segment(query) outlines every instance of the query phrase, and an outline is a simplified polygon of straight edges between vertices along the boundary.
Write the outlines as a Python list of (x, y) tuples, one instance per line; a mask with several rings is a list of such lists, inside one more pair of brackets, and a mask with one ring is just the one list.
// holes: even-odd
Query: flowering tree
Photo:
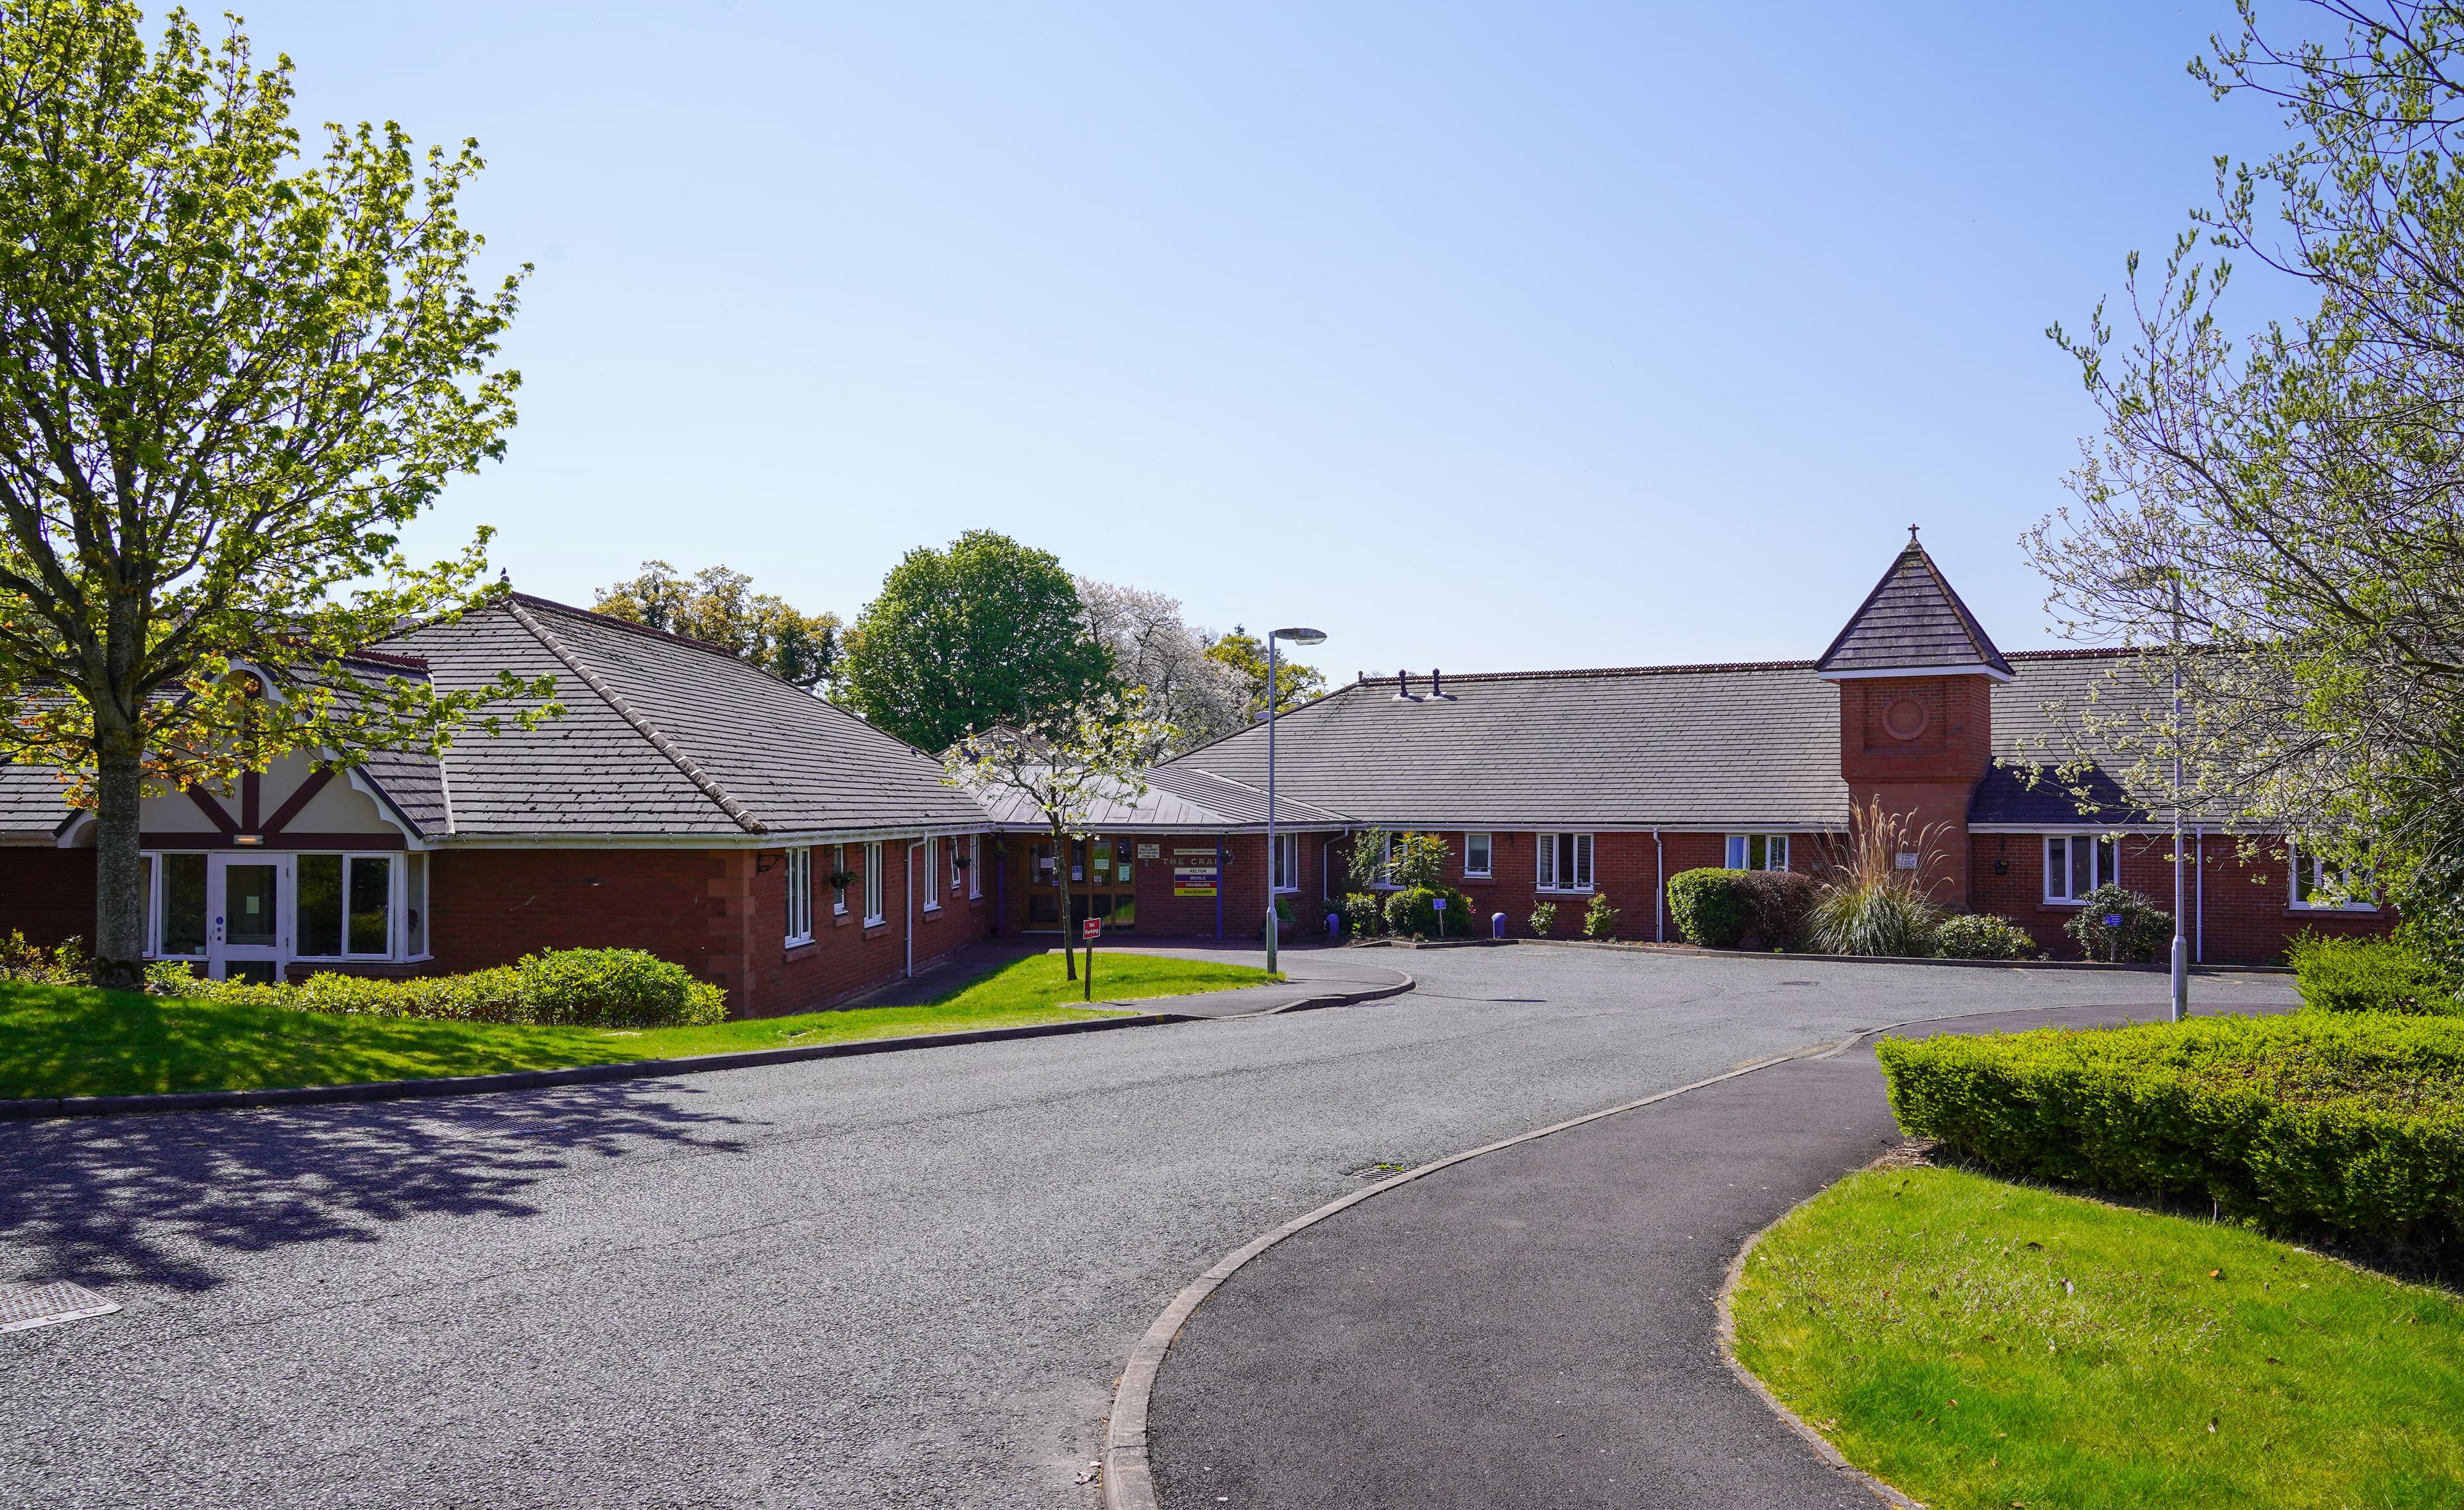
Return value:
[(945, 782), (971, 790), (997, 807), (1018, 805), (1035, 813), (1046, 826), (1055, 856), (1054, 880), (1062, 924), (1066, 978), (1076, 979), (1074, 946), (1070, 933), (1068, 845), (1089, 833), (1089, 819), (1102, 803), (1133, 801), (1148, 790), (1142, 773), (1175, 737), (1171, 726), (1139, 716), (1130, 696), (1103, 691), (1032, 729), (1002, 725), (961, 739), (944, 755)]

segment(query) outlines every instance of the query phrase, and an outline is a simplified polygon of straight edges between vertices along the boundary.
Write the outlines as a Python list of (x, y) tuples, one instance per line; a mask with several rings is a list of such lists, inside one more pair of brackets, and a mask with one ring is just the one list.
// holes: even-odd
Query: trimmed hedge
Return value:
[(2091, 1031), (2042, 1030), (2013, 1035), (1885, 1039), (1876, 1045), (1900, 1127), (2006, 1171), (2115, 1191), (2204, 1193), (2225, 1212), (2285, 1231), (2318, 1227), (2387, 1240), (2438, 1239), (2456, 1233), (2464, 1214), (2464, 1019), (2319, 1012), (2273, 1018), (2225, 1018)]
[(2016, 960), (2035, 958), (2040, 952), (2033, 936), (2008, 917), (1992, 914), (1962, 913), (1946, 917), (1933, 931), (1934, 955), (1948, 959)]
[[(1413, 886), (1395, 891), (1385, 898), (1383, 913), (1387, 930), (1396, 936), (1421, 938), (1447, 936), (1468, 936), (1471, 931), (1470, 905), (1463, 892), (1450, 887)], [(1447, 902), (1441, 918), (1433, 902), (1441, 896)]]
[(1792, 952), (1803, 949), (1811, 917), (1817, 899), (1818, 887), (1813, 877), (1799, 872), (1777, 870), (1737, 872), (1736, 890), (1747, 911), (1747, 937), (1760, 949)]
[(722, 989), (696, 979), (681, 967), (639, 950), (561, 950), (524, 956), (515, 964), (456, 975), (395, 978), (317, 973), (298, 985), (210, 981), (194, 975), (161, 982), (164, 994), (326, 1013), (483, 1022), (628, 1027), (704, 1025), (719, 1022), (727, 1016)]
[(2401, 943), (2390, 940), (2324, 936), (2305, 933), (2293, 941), (2287, 952), (2305, 1010), (2327, 1012), (2386, 1012), (2429, 1015), (2453, 1015), (2464, 1011), (2453, 983), (2439, 968)]
[(1735, 949), (1752, 918), (1740, 880), (1751, 872), (1716, 867), (1705, 867), (1680, 872), (1668, 880), (1669, 916), (1686, 942), (1705, 948)]

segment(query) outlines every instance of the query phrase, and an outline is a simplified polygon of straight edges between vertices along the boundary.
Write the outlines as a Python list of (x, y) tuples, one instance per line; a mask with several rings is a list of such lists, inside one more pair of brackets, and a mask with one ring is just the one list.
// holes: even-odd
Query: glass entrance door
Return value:
[(218, 854), (210, 857), (209, 902), (211, 920), (208, 944), (208, 974), (213, 979), (248, 979), (273, 983), (280, 979), (290, 952), (287, 920), (280, 915), (285, 863), (277, 858), (241, 857)]

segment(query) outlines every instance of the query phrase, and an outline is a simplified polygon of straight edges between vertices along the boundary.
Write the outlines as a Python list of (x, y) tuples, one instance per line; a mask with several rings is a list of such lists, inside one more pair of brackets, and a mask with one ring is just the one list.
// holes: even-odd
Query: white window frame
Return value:
[(1284, 830), (1276, 833), (1270, 858), (1272, 864), (1271, 891), (1278, 893), (1298, 893), (1301, 889), (1298, 880), (1299, 866), (1299, 834), (1295, 831)]
[[(1494, 840), (1492, 832), (1467, 832), (1464, 836), (1463, 876), (1467, 879), (1487, 879), (1493, 876), (1494, 851)], [(1480, 864), (1474, 864), (1475, 841)]]
[(2289, 907), (2297, 910), (2332, 912), (2375, 913), (2378, 909), (2377, 904), (2357, 899), (2343, 902), (2307, 900), (2304, 895), (2305, 877), (2312, 891), (2328, 890), (2335, 875), (2322, 857), (2316, 854), (2305, 855), (2296, 846), (2288, 844), (2289, 873)]
[[(1765, 833), (1760, 834), (1733, 834), (1727, 836), (1727, 868), (1784, 871), (1790, 867), (1791, 835)], [(1765, 864), (1753, 864), (1753, 848), (1758, 843), (1763, 846)]]
[[(2074, 833), (2043, 835), (2043, 902), (2050, 906), (2079, 906), (2086, 892), (2119, 882), (2119, 839), (2112, 834)], [(2080, 843), (2092, 844), (2089, 887), (2073, 894), (2073, 847)], [(2057, 863), (2057, 846), (2062, 859)]]
[[(295, 946), (289, 957), (300, 961), (389, 961), (404, 957), (403, 949), (407, 941), (406, 891), (407, 853), (399, 851), (343, 851), (314, 849), (289, 852), (284, 883), (290, 894), (283, 900), (289, 909), (290, 930)], [(339, 954), (308, 953), (304, 948), (304, 925), (297, 893), (297, 870), (300, 860), (332, 856), (341, 861), (341, 915)], [(350, 947), (350, 898), (353, 869), (359, 863), (373, 860), (388, 862), (387, 938), (385, 950), (375, 952), (353, 951)]]
[(981, 898), (981, 835), (969, 835), (968, 841), (967, 893), (971, 900)]
[[(832, 891), (832, 911), (834, 916), (845, 916), (848, 909), (847, 888), (833, 886)], [(847, 874), (847, 845), (841, 843), (833, 846), (832, 872), (840, 874)]]
[(864, 845), (865, 926), (883, 925), (887, 922), (883, 880), (883, 845), (876, 841)]
[(927, 913), (938, 911), (941, 906), (939, 869), (940, 843), (937, 837), (927, 837), (922, 842), (921, 868), (923, 876), (922, 910)]
[[(1581, 894), (1595, 891), (1595, 836), (1589, 833), (1552, 831), (1538, 834), (1536, 845), (1535, 885), (1537, 890), (1553, 894)], [(1573, 873), (1571, 878), (1558, 875), (1560, 840), (1572, 842), (1564, 846)]]
[(790, 947), (810, 943), (814, 936), (812, 896), (812, 850), (808, 847), (791, 847), (786, 851), (782, 876), (784, 945)]

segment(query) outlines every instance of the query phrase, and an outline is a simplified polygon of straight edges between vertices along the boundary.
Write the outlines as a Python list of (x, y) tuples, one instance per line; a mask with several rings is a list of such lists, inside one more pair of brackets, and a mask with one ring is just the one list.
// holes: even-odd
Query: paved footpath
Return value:
[[(77, 1280), (124, 1306), (119, 1314), (0, 1338), (0, 1506), (421, 1507), (724, 1506), (1093, 1510), (1085, 1474), (1129, 1346), (1179, 1289), (1233, 1247), (1359, 1186), (1376, 1165), (1410, 1166), (1880, 1023), (1944, 1013), (2161, 998), (2162, 979), (1520, 949), (1353, 953), (1325, 966), (1401, 966), (1420, 989), (1360, 1006), (430, 1102), (77, 1119), (0, 1126), (0, 1285)], [(2199, 984), (2200, 992), (2281, 1001), (2281, 980)]]
[[(1399, 1187), (1297, 1234), (1242, 1268), (1196, 1312), (1164, 1362), (1148, 1424), (1158, 1498), (1169, 1510), (1252, 1506), (1298, 1510), (1685, 1506), (1692, 1510), (1873, 1506), (1871, 1494), (1828, 1467), (1731, 1374), (1712, 1340), (1715, 1297), (1738, 1248), (1798, 1202), (1900, 1143), (1869, 1043), (1832, 1058), (1793, 1061), (1507, 1149)], [(1918, 1026), (1907, 1033), (2100, 1025), (2151, 1014), (2078, 1007)]]

